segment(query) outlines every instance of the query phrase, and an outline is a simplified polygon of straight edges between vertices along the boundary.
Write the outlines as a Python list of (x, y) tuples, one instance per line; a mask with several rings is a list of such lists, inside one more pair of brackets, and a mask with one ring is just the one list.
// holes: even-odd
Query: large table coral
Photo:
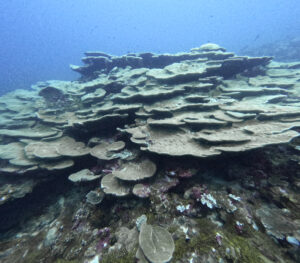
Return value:
[[(288, 165), (278, 161), (261, 158), (254, 161), (245, 162), (245, 169), (235, 158), (242, 158), (252, 152), (267, 152), (271, 146), (285, 147), (299, 137), (300, 119), (300, 67), (295, 64), (273, 62), (270, 57), (255, 57), (237, 56), (214, 44), (207, 44), (188, 52), (173, 54), (158, 54), (146, 53), (117, 56), (108, 55), (101, 52), (87, 52), (83, 66), (70, 66), (82, 76), (78, 81), (49, 81), (37, 83), (31, 90), (17, 90), (0, 97), (0, 195), (0, 209), (13, 212), (14, 205), (27, 196), (34, 195), (40, 185), (55, 182), (61, 187), (68, 183), (60, 181), (68, 178), (83, 190), (88, 199), (73, 217), (72, 231), (89, 233), (89, 250), (81, 249), (78, 253), (79, 258), (89, 260), (102, 254), (108, 244), (107, 240), (114, 240), (108, 232), (91, 235), (90, 222), (115, 228), (133, 219), (115, 215), (113, 208), (121, 214), (124, 209), (134, 218), (142, 211), (156, 223), (162, 223), (167, 228), (176, 228), (172, 234), (175, 239), (174, 261), (190, 262), (194, 260), (211, 260), (215, 255), (231, 262), (237, 260), (248, 262), (249, 245), (243, 235), (247, 232), (255, 240), (253, 231), (258, 231), (257, 220), (268, 231), (278, 225), (269, 217), (277, 208), (269, 208), (272, 213), (266, 213), (264, 201), (254, 201), (250, 189), (259, 189), (261, 195), (268, 199), (271, 194), (283, 206), (295, 206), (295, 214), (288, 214), (288, 221), (294, 227), (287, 231), (276, 230), (285, 246), (300, 243), (298, 230), (299, 203), (293, 194), (298, 195), (291, 186), (286, 194), (283, 188), (295, 181), (293, 188), (300, 186), (299, 180), (289, 178), (282, 186), (278, 169), (272, 167)], [(216, 233), (206, 234), (216, 240), (221, 251), (206, 250), (201, 252), (197, 243), (202, 245), (205, 238), (199, 233), (201, 226), (198, 220), (205, 217), (216, 225), (226, 225)], [(217, 171), (222, 174), (223, 166), (230, 180), (242, 180), (232, 186), (226, 181), (219, 187)], [(106, 212), (101, 214), (101, 223), (94, 219), (99, 212), (91, 213), (91, 204), (107, 207)], [(282, 260), (284, 253), (275, 258), (268, 252), (262, 250), (257, 262), (265, 256), (275, 260)], [(192, 241), (187, 246), (187, 255), (179, 251), (184, 239)], [(290, 159), (289, 170), (299, 163), (297, 156)], [(98, 237), (102, 240), (95, 251), (91, 248)], [(57, 249), (52, 258), (62, 257), (63, 253)], [(6, 220), (1, 228), (7, 230), (12, 226)], [(233, 237), (230, 228), (234, 228), (238, 237)], [(265, 241), (266, 237), (259, 235), (258, 242)], [(121, 206), (125, 195), (129, 203)], [(54, 233), (59, 233), (58, 229), (52, 229), (48, 237)], [(155, 252), (151, 257), (144, 252), (147, 258), (156, 258)], [(271, 191), (266, 193), (264, 187), (271, 187)], [(70, 251), (65, 258), (73, 259)], [(250, 192), (239, 191), (242, 186)], [(241, 193), (243, 199), (232, 193)], [(221, 250), (224, 242), (228, 249)], [(207, 187), (201, 180), (210, 182)], [(128, 258), (133, 251), (126, 251)], [(271, 175), (266, 169), (273, 170)], [(63, 207), (63, 200), (59, 204)]]

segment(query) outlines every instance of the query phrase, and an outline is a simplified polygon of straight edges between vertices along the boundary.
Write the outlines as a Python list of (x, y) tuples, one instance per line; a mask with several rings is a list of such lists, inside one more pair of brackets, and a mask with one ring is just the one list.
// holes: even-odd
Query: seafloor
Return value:
[(83, 60), (85, 65), (71, 67), (82, 75), (79, 81), (49, 81), (38, 83), (29, 90), (17, 90), (0, 97), (0, 263), (64, 262), (75, 263), (180, 262), (184, 263), (217, 262), (267, 263), (272, 262), (300, 262), (300, 142), (298, 138), (300, 127), (300, 62), (286, 63), (275, 62), (269, 57), (245, 57), (237, 56), (214, 44), (207, 44), (185, 53), (156, 55), (151, 53), (133, 54), (117, 57), (98, 52), (87, 52)]

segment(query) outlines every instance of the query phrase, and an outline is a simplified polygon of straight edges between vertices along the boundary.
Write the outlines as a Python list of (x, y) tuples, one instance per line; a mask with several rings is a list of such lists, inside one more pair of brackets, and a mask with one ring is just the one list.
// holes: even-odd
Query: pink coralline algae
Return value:
[(102, 169), (102, 171), (104, 174), (108, 174), (113, 172), (113, 170), (109, 169)]
[(163, 193), (166, 193), (167, 192), (172, 188), (178, 185), (179, 184), (179, 180), (176, 178), (171, 178), (167, 176), (164, 176), (161, 180), (160, 179), (158, 183), (159, 187), (159, 191)]
[(102, 172), (103, 166), (103, 162), (102, 164), (99, 160), (96, 165), (91, 168), (90, 167), (90, 171), (94, 173), (95, 174), (100, 174)]
[(73, 221), (72, 231), (73, 230), (80, 231), (84, 224), (83, 222), (86, 220), (87, 216), (88, 216), (87, 211), (86, 211), (82, 208), (78, 209), (75, 214), (72, 221)]
[(119, 169), (120, 165), (119, 166), (118, 161), (114, 160), (105, 163), (101, 161), (98, 161), (96, 165), (89, 169), (95, 174), (100, 174), (102, 173), (107, 174), (111, 173), (115, 170)]
[(90, 169), (94, 174), (107, 173), (105, 174), (110, 173), (115, 170), (120, 168), (119, 167), (118, 161), (114, 160), (113, 161), (105, 162), (98, 160), (97, 164), (91, 168)]
[(110, 242), (111, 238), (110, 232), (111, 234), (110, 228), (106, 227), (104, 228), (99, 230), (98, 233), (97, 233), (100, 238), (100, 241), (98, 243), (96, 248), (98, 253), (100, 253), (104, 250), (103, 249), (107, 248)]
[(188, 178), (192, 177), (194, 174), (191, 169), (175, 168), (173, 169), (167, 169), (166, 171), (166, 175), (170, 176), (171, 177)]
[(119, 169), (120, 167), (119, 163), (117, 161), (114, 161), (106, 163), (103, 169), (102, 168), (102, 173), (107, 174), (111, 173), (115, 170)]
[(136, 195), (142, 198), (146, 198), (150, 196), (151, 192), (151, 188), (150, 185), (146, 184), (143, 184), (142, 187), (141, 187), (136, 191), (135, 192)]
[(195, 186), (190, 189), (189, 192), (190, 197), (210, 209), (212, 209), (218, 207), (216, 200), (208, 191), (206, 186), (205, 185), (201, 185), (199, 186)]
[(215, 236), (217, 244), (220, 246), (222, 245), (222, 238), (223, 238), (221, 234), (217, 233), (216, 232), (216, 236)]
[(193, 176), (193, 174), (191, 170), (189, 169), (186, 170), (180, 169), (178, 173), (178, 177), (183, 178), (189, 178)]
[(242, 234), (244, 229), (244, 224), (238, 221), (236, 221), (235, 226), (235, 228), (238, 234)]
[(197, 201), (197, 202), (201, 201), (202, 195), (204, 194), (208, 194), (208, 191), (206, 186), (204, 185), (199, 185), (201, 186), (196, 186), (192, 188), (191, 195), (191, 197)]

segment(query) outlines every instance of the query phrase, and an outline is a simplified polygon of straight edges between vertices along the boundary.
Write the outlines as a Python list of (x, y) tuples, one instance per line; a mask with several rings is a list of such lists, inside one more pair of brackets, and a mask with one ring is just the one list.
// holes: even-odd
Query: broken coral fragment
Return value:
[(165, 228), (158, 226), (154, 226), (144, 223), (141, 227), (139, 238), (139, 245), (143, 252), (145, 256), (150, 262), (157, 263), (162, 263), (169, 262), (172, 258), (175, 249), (175, 245), (172, 236)]
[(86, 196), (86, 201), (91, 204), (93, 205), (97, 205), (97, 204), (101, 203), (104, 197), (104, 193), (100, 190), (92, 190), (94, 191), (90, 191)]

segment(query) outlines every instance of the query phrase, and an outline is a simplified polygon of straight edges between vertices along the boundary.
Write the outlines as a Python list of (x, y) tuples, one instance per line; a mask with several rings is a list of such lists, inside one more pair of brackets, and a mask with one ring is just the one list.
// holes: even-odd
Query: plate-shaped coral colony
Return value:
[(253, 57), (237, 56), (214, 44), (206, 44), (189, 52), (174, 54), (157, 54), (147, 53), (113, 56), (99, 52), (86, 52), (83, 66), (70, 66), (82, 76), (78, 81), (49, 81), (37, 83), (31, 90), (17, 90), (0, 97), (0, 258), (2, 263), (21, 262), (150, 262), (156, 263), (173, 262), (299, 262), (300, 230), (300, 174), (299, 170), (300, 88), (300, 62), (282, 63), (272, 61), (271, 57)]

